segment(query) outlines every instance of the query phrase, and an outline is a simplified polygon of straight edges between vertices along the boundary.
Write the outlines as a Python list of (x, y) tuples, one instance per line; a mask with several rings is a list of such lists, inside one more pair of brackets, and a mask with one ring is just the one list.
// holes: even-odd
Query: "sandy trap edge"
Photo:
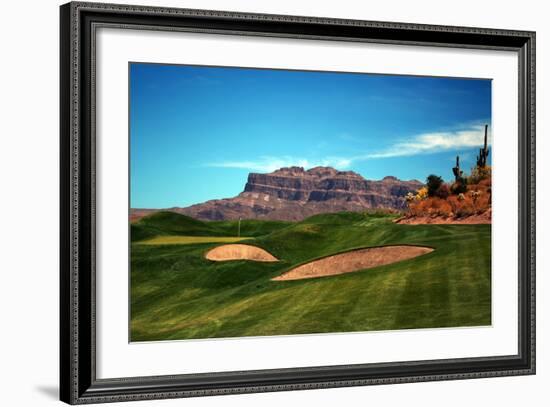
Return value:
[(433, 252), (434, 248), (423, 246), (401, 245), (372, 247), (353, 250), (321, 258), (298, 266), (276, 277), (271, 279), (275, 281), (284, 281), (323, 277), (348, 273), (390, 264), (410, 259)]
[(211, 249), (205, 254), (205, 258), (212, 261), (249, 260), (263, 262), (275, 262), (279, 261), (278, 259), (264, 249), (255, 246), (242, 244), (226, 244)]

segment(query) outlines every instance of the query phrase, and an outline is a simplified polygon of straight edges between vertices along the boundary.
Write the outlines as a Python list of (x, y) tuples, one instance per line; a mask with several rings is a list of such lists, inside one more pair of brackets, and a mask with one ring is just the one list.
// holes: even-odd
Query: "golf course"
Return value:
[(258, 220), (227, 221), (202, 221), (176, 213), (161, 211), (144, 217), (131, 224), (130, 311), (130, 341), (146, 341), (214, 338), (449, 327), (482, 326), (491, 324), (491, 224), (400, 224), (394, 222), (398, 215), (379, 212), (344, 212), (315, 215), (298, 222)]

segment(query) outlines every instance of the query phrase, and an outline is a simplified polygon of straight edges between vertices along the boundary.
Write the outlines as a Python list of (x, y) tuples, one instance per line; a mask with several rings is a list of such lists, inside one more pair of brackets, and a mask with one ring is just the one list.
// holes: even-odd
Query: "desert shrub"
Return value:
[(472, 203), (466, 200), (461, 203), (461, 204), (457, 209), (456, 213), (455, 213), (458, 218), (464, 217), (472, 215), (476, 213), (476, 211)]
[(439, 198), (435, 197), (430, 199), (430, 206), (428, 211), (430, 215), (434, 215), (447, 217), (451, 215), (452, 211), (451, 205), (444, 199)]
[(466, 180), (462, 178), (457, 181), (454, 182), (451, 186), (450, 191), (455, 195), (457, 195), (462, 194), (467, 192), (467, 187)]
[(452, 214), (455, 214), (460, 204), (457, 198), (457, 196), (453, 195), (452, 195), (447, 198), (447, 201), (449, 205), (450, 205)]
[(421, 191), (415, 195), (414, 200), (409, 203), (409, 215), (414, 216), (423, 216), (427, 214), (430, 206), (430, 198), (427, 197), (427, 191)]
[(409, 209), (408, 216), (442, 216), (447, 217), (452, 215), (453, 211), (451, 204), (447, 200), (436, 197), (428, 198), (422, 200), (416, 200), (409, 205)]
[(476, 203), (476, 212), (478, 213), (482, 213), (489, 209), (491, 206), (490, 194), (484, 193), (482, 193), (480, 197), (478, 199)]
[(443, 179), (439, 176), (432, 174), (427, 177), (426, 181), (428, 196), (431, 197), (435, 196), (436, 192), (441, 186), (443, 183)]
[(420, 211), (419, 204), (420, 206), (420, 202), (416, 201), (413, 201), (409, 202), (408, 211), (407, 215), (410, 216), (415, 216), (419, 215)]
[[(439, 183), (441, 178), (432, 174), (427, 180), (427, 186), (417, 191), (416, 195), (412, 193), (408, 193), (405, 197), (408, 207), (407, 216), (430, 217), (440, 216), (461, 218), (483, 213), (491, 208), (491, 177), (481, 179), (475, 184), (466, 182), (469, 181), (473, 182), (474, 178), (461, 178), (452, 184), (448, 184), (443, 182)], [(429, 187), (440, 184), (430, 197)]]
[(444, 200), (448, 198), (450, 194), (450, 189), (448, 185), (449, 184), (444, 183), (440, 185), (440, 187), (436, 190), (435, 195), (435, 196)]
[(413, 204), (409, 206), (409, 212), (408, 210), (407, 216), (417, 216), (418, 214), (418, 209), (416, 204)]
[(415, 201), (415, 196), (412, 192), (408, 192), (406, 196), (405, 195), (405, 200), (409, 206)]
[(491, 167), (489, 166), (479, 167), (477, 166), (472, 169), (470, 176), (468, 178), (468, 183), (471, 184), (478, 184), (483, 180), (490, 179), (491, 177)]
[(482, 180), (480, 180), (480, 182), (478, 184), (480, 188), (491, 188), (491, 183), (492, 185), (491, 179), (490, 177)]
[(482, 193), (481, 192), (479, 189), (473, 189), (469, 191), (469, 194), (473, 204), (474, 208), (476, 208), (476, 205)]
[(428, 196), (428, 191), (427, 187), (423, 187), (417, 191), (416, 198), (418, 200), (423, 200), (427, 198)]
[(474, 209), (476, 213), (482, 213), (491, 207), (491, 190), (489, 186), (484, 188), (481, 184), (477, 184), (479, 185), (472, 186), (466, 195), (469, 201), (471, 201)]

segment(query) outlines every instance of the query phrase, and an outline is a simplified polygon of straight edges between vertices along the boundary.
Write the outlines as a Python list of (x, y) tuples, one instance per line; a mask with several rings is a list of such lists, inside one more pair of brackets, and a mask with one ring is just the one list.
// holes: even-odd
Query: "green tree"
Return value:
[(432, 174), (427, 177), (426, 182), (427, 187), (428, 191), (428, 196), (432, 197), (435, 196), (436, 192), (440, 187), (443, 183), (443, 179), (439, 176)]

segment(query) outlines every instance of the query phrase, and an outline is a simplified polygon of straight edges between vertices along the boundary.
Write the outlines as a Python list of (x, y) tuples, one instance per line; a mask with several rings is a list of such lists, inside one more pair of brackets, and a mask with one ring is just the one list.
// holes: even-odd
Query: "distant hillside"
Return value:
[(240, 236), (254, 237), (268, 234), (275, 231), (286, 227), (292, 223), (280, 221), (270, 221), (242, 220), (239, 225), (237, 221), (204, 222), (178, 213), (167, 211), (159, 211), (147, 215), (141, 218), (137, 221), (131, 224), (131, 241), (135, 242), (149, 239), (158, 236), (203, 236), (234, 237), (240, 232)]
[[(405, 181), (389, 176), (379, 181), (368, 180), (353, 171), (339, 171), (330, 167), (317, 167), (307, 170), (301, 167), (285, 167), (268, 174), (250, 173), (243, 192), (236, 197), (209, 201), (183, 208), (170, 208), (166, 210), (187, 215), (199, 220), (222, 220), (253, 219), (289, 221), (299, 221), (315, 214), (348, 211), (355, 212), (379, 208), (401, 210), (405, 208), (404, 196), (409, 192), (415, 192), (424, 185), (417, 180)], [(130, 219), (134, 220), (154, 211), (143, 209), (132, 209)]]
[(178, 235), (201, 236), (224, 236), (223, 232), (199, 220), (173, 212), (165, 211), (160, 211), (143, 217), (131, 225), (131, 241), (137, 241), (146, 239), (160, 235)]

